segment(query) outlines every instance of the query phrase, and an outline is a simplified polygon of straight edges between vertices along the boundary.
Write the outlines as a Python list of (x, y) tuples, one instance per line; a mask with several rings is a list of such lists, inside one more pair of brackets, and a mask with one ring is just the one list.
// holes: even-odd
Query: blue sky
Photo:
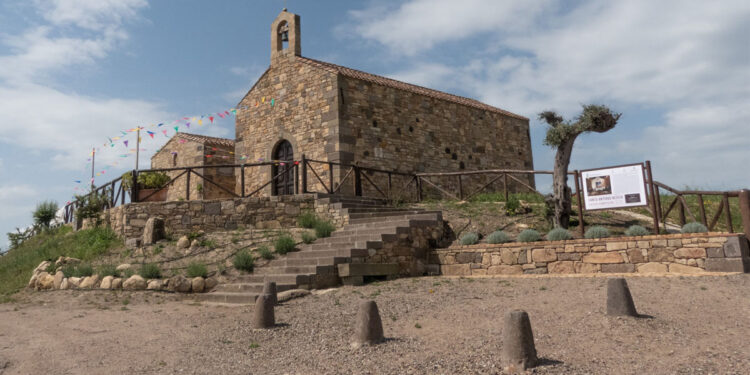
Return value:
[[(604, 103), (623, 114), (618, 127), (605, 134), (586, 135), (577, 140), (571, 167), (585, 168), (652, 160), (656, 179), (676, 187), (731, 189), (750, 186), (746, 136), (750, 128), (750, 2), (725, 0), (718, 5), (701, 1), (494, 1), (490, 0), (322, 1), (288, 0), (287, 8), (302, 17), (302, 54), (311, 57), (477, 99), (531, 118), (535, 168), (550, 170), (554, 151), (542, 145), (545, 127), (534, 118), (537, 112), (551, 108), (572, 119), (584, 103)], [(87, 158), (92, 146), (103, 148), (96, 161), (100, 167), (110, 166), (96, 183), (106, 181), (132, 167), (135, 159), (118, 157), (127, 149), (118, 141), (115, 148), (102, 147), (108, 138), (125, 129), (223, 110), (234, 106), (269, 64), (270, 24), (284, 5), (284, 1), (194, 1), (82, 0), (22, 1), (4, 0), (0, 8), (0, 234), (29, 224), (35, 204), (49, 198), (64, 204), (79, 185), (72, 181), (87, 179)], [(230, 119), (189, 130), (213, 136), (233, 137), (234, 125)], [(147, 167), (150, 154), (168, 139), (159, 133), (154, 140), (144, 137), (142, 167)], [(539, 179), (537, 185), (544, 190), (550, 181)]]

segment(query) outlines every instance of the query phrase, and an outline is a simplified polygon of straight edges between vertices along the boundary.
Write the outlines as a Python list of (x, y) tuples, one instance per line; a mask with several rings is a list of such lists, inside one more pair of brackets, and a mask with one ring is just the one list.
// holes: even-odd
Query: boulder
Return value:
[(63, 272), (61, 271), (57, 271), (54, 277), (54, 281), (53, 286), (54, 289), (60, 289), (60, 287), (64, 278), (65, 278)]
[(112, 280), (111, 289), (115, 290), (122, 289), (123, 285), (123, 281), (122, 278), (115, 278)]
[(190, 247), (192, 249), (194, 249), (200, 246), (200, 242), (196, 239), (195, 239), (191, 242)]
[(129, 238), (125, 240), (125, 246), (128, 248), (137, 248), (141, 246), (141, 238)]
[(148, 281), (146, 290), (161, 290), (163, 286), (163, 284), (162, 280), (156, 279), (152, 279)]
[(192, 292), (197, 293), (201, 293), (204, 291), (205, 287), (205, 282), (203, 278), (201, 277), (196, 277), (191, 280), (191, 286)]
[(112, 276), (105, 276), (102, 280), (100, 286), (101, 289), (111, 289), (112, 284), (112, 280), (115, 278)]
[(218, 285), (218, 281), (214, 278), (212, 277), (208, 277), (210, 278), (206, 278), (205, 281), (204, 291), (209, 291), (216, 287)]
[(54, 276), (53, 276), (46, 272), (42, 272), (37, 276), (36, 285), (36, 289), (41, 290), (52, 289), (54, 285), (54, 280), (55, 280)]
[(33, 273), (34, 275), (38, 275), (41, 273), (46, 271), (48, 267), (52, 264), (50, 261), (43, 261), (34, 269)]
[(165, 229), (165, 222), (163, 218), (157, 217), (152, 217), (147, 220), (146, 225), (144, 229), (143, 236), (143, 245), (150, 245), (155, 243), (160, 240), (165, 238), (166, 234)]
[(55, 264), (58, 267), (69, 264), (77, 264), (81, 262), (80, 259), (69, 257), (60, 256), (56, 261)]
[(77, 277), (70, 277), (69, 279), (68, 277), (69, 285), (69, 289), (74, 289), (79, 287), (81, 280), (81, 278)]
[(129, 278), (123, 283), (123, 289), (128, 290), (142, 290), (146, 289), (147, 285), (146, 281), (139, 275), (134, 275)]
[(191, 281), (180, 275), (171, 277), (168, 281), (168, 290), (183, 293), (188, 293), (191, 291), (192, 285)]
[(84, 289), (91, 289), (96, 288), (98, 283), (99, 283), (99, 276), (97, 275), (91, 275), (93, 276), (86, 277), (82, 280), (79, 286), (79, 288)]
[(127, 264), (121, 264), (116, 267), (116, 270), (121, 271), (127, 270), (132, 268), (132, 266), (133, 265), (125, 263)]
[(36, 286), (36, 282), (38, 277), (38, 274), (33, 274), (29, 281), (28, 286), (28, 288), (33, 288)]
[(62, 280), (62, 282), (59, 289), (61, 290), (65, 290), (69, 289), (70, 285), (67, 277)]
[(177, 242), (176, 246), (180, 249), (184, 249), (190, 247), (190, 241), (187, 236), (182, 236)]

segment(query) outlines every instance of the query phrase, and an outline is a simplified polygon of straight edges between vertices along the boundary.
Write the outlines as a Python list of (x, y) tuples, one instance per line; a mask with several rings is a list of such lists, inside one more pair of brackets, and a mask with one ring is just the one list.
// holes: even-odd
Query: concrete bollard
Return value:
[(278, 304), (277, 290), (276, 286), (276, 282), (271, 282), (266, 280), (264, 283), (262, 294), (266, 294), (271, 295), (274, 306)]
[(607, 315), (618, 316), (628, 316), (637, 317), (638, 315), (630, 292), (626, 280), (623, 278), (613, 278), (608, 280), (607, 289)]
[(503, 338), (502, 357), (502, 366), (504, 370), (512, 373), (525, 370), (537, 365), (537, 353), (535, 347), (531, 325), (528, 315), (525, 311), (519, 310), (513, 310), (506, 313), (504, 319)]
[(274, 304), (271, 295), (266, 294), (262, 294), (257, 297), (254, 310), (253, 328), (263, 329), (266, 328), (273, 328), (275, 325)]
[(355, 330), (355, 341), (353, 346), (369, 345), (376, 344), (383, 341), (384, 337), (382, 323), (376, 303), (373, 301), (366, 301), (361, 303), (359, 308)]

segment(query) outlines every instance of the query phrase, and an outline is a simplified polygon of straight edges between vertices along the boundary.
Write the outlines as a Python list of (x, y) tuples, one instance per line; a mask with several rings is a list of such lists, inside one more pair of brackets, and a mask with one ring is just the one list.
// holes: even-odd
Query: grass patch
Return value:
[(299, 227), (311, 229), (315, 227), (315, 225), (319, 220), (315, 213), (311, 211), (304, 211), (298, 216), (297, 220)]
[(306, 244), (310, 244), (316, 240), (317, 238), (315, 235), (315, 234), (308, 232), (303, 232), (301, 236), (302, 241)]
[(203, 263), (197, 262), (193, 262), (188, 265), (186, 270), (186, 274), (188, 278), (203, 277), (203, 278), (207, 277), (208, 271), (206, 265)]
[(153, 254), (156, 255), (158, 255), (162, 253), (164, 249), (163, 245), (157, 245), (153, 250)]
[(250, 350), (251, 349), (255, 349), (260, 347), (261, 346), (257, 343), (254, 342), (249, 345)]
[(208, 248), (213, 249), (217, 247), (217, 245), (215, 241), (210, 239), (204, 239), (200, 241), (200, 246)]
[(271, 251), (267, 246), (260, 246), (257, 250), (261, 258), (265, 259), (266, 260), (270, 260), (274, 258), (274, 254)]
[(121, 273), (116, 268), (116, 266), (109, 264), (105, 265), (103, 265), (99, 267), (98, 266), (97, 274), (101, 277), (111, 276), (116, 277), (120, 277)]
[(274, 242), (274, 248), (276, 253), (284, 255), (295, 250), (296, 243), (294, 239), (290, 236), (285, 234), (278, 237)]
[(418, 329), (421, 329), (422, 328), (421, 324), (417, 323), (416, 323), (414, 327)]
[(331, 233), (335, 230), (335, 226), (329, 221), (318, 221), (314, 227), (316, 236), (319, 238), (323, 238), (330, 237)]
[(139, 275), (145, 279), (160, 279), (162, 275), (161, 276), (161, 271), (159, 267), (155, 264), (144, 264), (140, 270)]
[(244, 250), (237, 253), (233, 259), (233, 264), (235, 268), (242, 271), (251, 272), (253, 271), (255, 258), (251, 254), (245, 250)]

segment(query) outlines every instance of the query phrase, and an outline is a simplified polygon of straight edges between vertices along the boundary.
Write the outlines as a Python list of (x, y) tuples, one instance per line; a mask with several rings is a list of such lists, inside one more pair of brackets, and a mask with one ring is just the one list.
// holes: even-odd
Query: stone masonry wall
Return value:
[(743, 235), (722, 233), (707, 233), (611, 238), (591, 240), (586, 239), (563, 241), (551, 241), (528, 243), (480, 244), (439, 249), (432, 254), (432, 261), (440, 264), (442, 274), (466, 276), (473, 275), (560, 274), (585, 273), (663, 273), (750, 272), (750, 257), (747, 241)]
[(222, 230), (230, 230), (242, 226), (258, 229), (271, 229), (295, 227), (300, 213), (305, 210), (313, 210), (322, 218), (330, 220), (338, 227), (343, 226), (345, 219), (327, 204), (318, 203), (313, 194), (270, 197), (253, 197), (197, 201), (151, 202), (128, 204), (111, 209), (102, 214), (102, 221), (106, 223), (117, 233), (126, 239), (141, 238), (148, 217), (164, 217), (166, 231), (174, 236), (201, 230), (208, 232)]

